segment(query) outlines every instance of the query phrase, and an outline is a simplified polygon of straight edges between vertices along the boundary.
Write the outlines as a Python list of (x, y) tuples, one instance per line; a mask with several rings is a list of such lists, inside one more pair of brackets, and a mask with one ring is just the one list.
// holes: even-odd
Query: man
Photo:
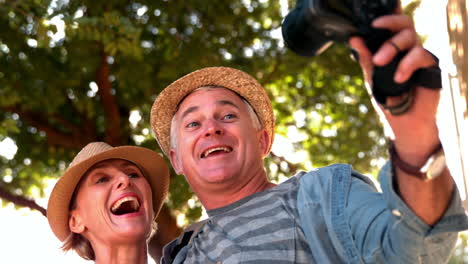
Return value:
[[(187, 75), (167, 87), (156, 99), (151, 112), (151, 124), (158, 142), (178, 174), (183, 174), (207, 211), (209, 218), (195, 229), (191, 229), (165, 248), (162, 263), (442, 263), (447, 261), (454, 246), (458, 231), (468, 229), (468, 221), (450, 174), (443, 161), (435, 116), (440, 92), (419, 87), (415, 89), (413, 105), (405, 114), (395, 116), (378, 107), (393, 131), (392, 162), (385, 165), (379, 176), (383, 193), (379, 193), (367, 178), (352, 170), (349, 165), (337, 164), (298, 175), (277, 186), (269, 181), (263, 166), (263, 159), (270, 151), (274, 134), (274, 119), (270, 101), (261, 85), (244, 72), (228, 68), (216, 67), (203, 69)], [(372, 26), (391, 29), (395, 34), (373, 57), (358, 37), (350, 41), (351, 47), (358, 52), (366, 80), (371, 74), (373, 65), (385, 65), (401, 50), (408, 50), (407, 54), (400, 63), (394, 78), (398, 82), (406, 81), (418, 68), (435, 66), (435, 60), (420, 44), (410, 19), (399, 14), (377, 18)], [(419, 169), (431, 156), (436, 158), (440, 166), (432, 167), (428, 173), (419, 173)], [(397, 105), (400, 98), (389, 98), (386, 105)]]

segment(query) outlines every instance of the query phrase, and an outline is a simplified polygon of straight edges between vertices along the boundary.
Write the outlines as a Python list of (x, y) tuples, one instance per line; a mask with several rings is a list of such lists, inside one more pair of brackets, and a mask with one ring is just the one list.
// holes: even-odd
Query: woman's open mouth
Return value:
[(140, 207), (140, 203), (137, 197), (133, 196), (125, 196), (115, 201), (111, 207), (111, 210), (112, 214), (117, 215), (122, 215), (139, 212)]

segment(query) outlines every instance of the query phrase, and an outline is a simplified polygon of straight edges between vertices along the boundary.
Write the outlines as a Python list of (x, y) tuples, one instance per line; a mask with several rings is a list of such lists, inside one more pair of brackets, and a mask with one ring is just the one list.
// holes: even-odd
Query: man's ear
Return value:
[(270, 141), (270, 137), (266, 129), (262, 129), (258, 131), (258, 135), (259, 145), (261, 149), (262, 153), (263, 158), (264, 157), (268, 154), (269, 148), (268, 148)]
[(182, 167), (177, 157), (175, 150), (171, 148), (169, 153), (169, 157), (173, 168), (174, 168), (175, 172), (180, 175), (183, 174)]
[(71, 211), (69, 219), (69, 227), (72, 232), (79, 234), (83, 233), (85, 230), (85, 226), (80, 215), (74, 210), (72, 211)]

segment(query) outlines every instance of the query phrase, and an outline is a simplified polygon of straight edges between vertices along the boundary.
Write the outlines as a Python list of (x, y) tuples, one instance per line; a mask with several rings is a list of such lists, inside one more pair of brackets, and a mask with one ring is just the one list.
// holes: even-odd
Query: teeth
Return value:
[(213, 148), (208, 150), (203, 153), (202, 157), (206, 157), (213, 152), (218, 151), (223, 151), (228, 153), (231, 152), (231, 149), (227, 147), (215, 147), (217, 148)]
[(131, 204), (134, 210), (136, 211), (139, 207), (140, 205), (138, 201), (135, 197), (131, 196), (127, 196), (123, 198), (114, 203), (114, 204), (111, 209), (111, 210), (114, 214), (120, 206), (124, 203), (127, 202), (131, 202)]

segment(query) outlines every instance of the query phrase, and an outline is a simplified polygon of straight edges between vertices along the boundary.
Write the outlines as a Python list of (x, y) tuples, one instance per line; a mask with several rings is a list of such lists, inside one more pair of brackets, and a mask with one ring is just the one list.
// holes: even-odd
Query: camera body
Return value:
[[(298, 0), (296, 7), (288, 14), (283, 23), (282, 28), (283, 36), (287, 46), (296, 53), (303, 56), (312, 56), (317, 55), (324, 51), (333, 41), (345, 42), (351, 37), (357, 35), (363, 37), (372, 52), (375, 52), (382, 43), (391, 36), (390, 32), (386, 30), (372, 28), (371, 24), (374, 19), (380, 16), (392, 14), (397, 6), (397, 0)], [(378, 41), (376, 38), (375, 34), (378, 34)]]

